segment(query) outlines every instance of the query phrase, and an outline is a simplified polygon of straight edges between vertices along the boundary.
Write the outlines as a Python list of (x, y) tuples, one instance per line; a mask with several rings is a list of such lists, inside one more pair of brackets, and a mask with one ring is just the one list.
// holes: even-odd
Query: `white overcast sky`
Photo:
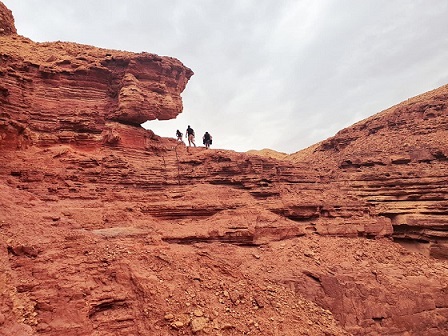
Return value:
[(206, 130), (213, 134), (213, 147), (242, 151), (267, 148), (289, 153), (297, 151), (334, 135), (337, 131), (411, 97), (448, 83), (448, 0), (156, 0), (1, 0), (13, 12), (18, 33), (38, 42), (55, 41), (69, 41), (111, 49), (153, 53), (175, 57), (195, 72), (183, 94), (184, 110), (175, 120), (147, 122), (143, 125), (160, 135), (174, 137), (176, 128), (184, 132), (188, 123), (194, 128), (200, 139)]

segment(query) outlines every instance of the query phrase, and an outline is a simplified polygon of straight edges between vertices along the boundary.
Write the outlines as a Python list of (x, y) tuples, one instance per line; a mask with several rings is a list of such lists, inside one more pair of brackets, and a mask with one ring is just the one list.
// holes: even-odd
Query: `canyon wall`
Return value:
[(366, 201), (375, 208), (375, 213), (390, 219), (393, 227), (393, 239), (409, 247), (431, 256), (444, 259), (448, 258), (448, 186), (446, 182), (448, 178), (448, 85), (410, 99), (341, 131), (333, 137), (324, 141), (301, 153), (292, 154), (289, 159), (298, 162), (323, 166), (336, 172), (340, 181), (341, 189)]
[[(1, 80), (0, 85), (0, 100), (2, 108), (1, 148), (23, 148), (29, 145), (47, 146), (52, 144), (69, 143), (73, 145), (91, 146), (100, 145), (104, 142), (115, 143), (121, 132), (126, 142), (126, 129), (133, 129), (125, 126), (138, 126), (148, 120), (166, 120), (175, 118), (182, 110), (182, 101), (180, 96), (193, 72), (176, 59), (145, 53), (135, 54), (128, 52), (103, 49), (68, 42), (37, 43), (16, 34), (0, 35)], [(145, 139), (140, 139), (129, 146), (145, 149)], [(6, 26), (5, 31), (13, 31)]]
[(136, 54), (69, 43), (36, 43), (16, 33), (11, 13), (0, 3), (1, 22), (0, 47), (0, 260), (0, 335), (286, 335), (448, 335), (448, 301), (446, 244), (446, 178), (447, 136), (446, 86), (398, 105), (342, 131), (334, 137), (298, 153), (282, 158), (222, 150), (186, 147), (174, 139), (162, 138), (139, 125), (146, 120), (175, 118), (183, 110), (180, 95), (193, 72), (177, 60), (146, 53)]

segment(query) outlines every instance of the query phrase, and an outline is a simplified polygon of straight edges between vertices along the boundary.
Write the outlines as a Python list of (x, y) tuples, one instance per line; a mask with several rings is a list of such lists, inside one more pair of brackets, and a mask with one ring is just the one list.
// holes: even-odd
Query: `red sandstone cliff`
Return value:
[[(335, 137), (283, 160), (222, 150), (187, 149), (173, 140), (162, 138), (138, 126), (143, 120), (174, 118), (182, 109), (180, 94), (193, 72), (176, 60), (149, 54), (135, 54), (67, 43), (35, 43), (15, 33), (12, 16), (0, 3), (1, 27), (7, 34), (0, 35), (0, 229), (0, 335), (422, 335), (448, 335), (448, 268), (444, 246), (446, 239), (446, 87), (405, 102), (338, 133)], [(426, 244), (425, 254), (411, 252), (395, 242), (398, 238)]]
[(14, 18), (11, 11), (1, 2), (0, 3), (0, 35), (4, 35), (17, 34), (17, 31), (15, 27)]
[(0, 35), (0, 51), (1, 69), (0, 96), (2, 119), (2, 148), (23, 148), (31, 144), (45, 146), (53, 144), (68, 143), (86, 147), (107, 142), (111, 144), (117, 143), (119, 138), (129, 146), (139, 148), (146, 148), (146, 138), (152, 136), (142, 128), (139, 132), (137, 141), (128, 137), (129, 130), (135, 135), (135, 127), (149, 120), (165, 120), (175, 118), (182, 110), (181, 94), (193, 72), (176, 59), (145, 53), (136, 54), (120, 51), (101, 49), (89, 46), (63, 42), (45, 43), (37, 43), (16, 34), (10, 26), (12, 19), (8, 19), (8, 12), (3, 11), (2, 17), (6, 17), (4, 31), (11, 34)]
[(339, 180), (344, 181), (341, 187), (348, 193), (362, 198), (375, 207), (377, 214), (391, 219), (395, 239), (426, 254), (441, 258), (448, 258), (448, 176), (448, 84), (435, 90), (410, 99), (341, 131), (333, 137), (322, 142), (305, 151), (294, 154), (288, 158), (294, 161), (325, 167), (336, 172)]

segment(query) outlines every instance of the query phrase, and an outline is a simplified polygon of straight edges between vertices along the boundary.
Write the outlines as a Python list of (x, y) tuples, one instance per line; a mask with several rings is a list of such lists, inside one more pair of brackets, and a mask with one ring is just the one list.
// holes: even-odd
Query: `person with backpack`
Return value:
[(188, 139), (189, 147), (192, 143), (193, 144), (195, 148), (196, 146), (194, 141), (195, 137), (195, 134), (193, 129), (192, 129), (189, 124), (186, 131), (186, 136)]
[(206, 149), (208, 149), (212, 143), (212, 138), (211, 134), (210, 134), (207, 132), (206, 131), (203, 137), (203, 144), (205, 145)]

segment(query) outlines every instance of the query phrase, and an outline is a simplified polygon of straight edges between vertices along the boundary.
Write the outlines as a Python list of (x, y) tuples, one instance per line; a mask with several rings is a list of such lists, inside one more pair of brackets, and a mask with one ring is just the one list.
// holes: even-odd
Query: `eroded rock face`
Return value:
[[(106, 134), (123, 125), (138, 126), (148, 120), (166, 120), (175, 118), (182, 110), (182, 101), (180, 96), (193, 72), (176, 59), (147, 53), (136, 54), (128, 52), (102, 49), (73, 43), (56, 42), (50, 43), (37, 43), (18, 35), (0, 36), (0, 101), (2, 108), (0, 133), (2, 137), (0, 147), (21, 147), (33, 144), (44, 145), (63, 143), (90, 145), (100, 145)], [(145, 148), (145, 141), (133, 144), (141, 148)]]
[(14, 22), (14, 18), (11, 11), (1, 2), (0, 3), (0, 36), (2, 35), (6, 35), (15, 34), (17, 33)]
[[(407, 157), (390, 137), (396, 135), (384, 126), (373, 135), (367, 130), (395, 120), (404, 135), (410, 124), (405, 113), (394, 119), (386, 112), (373, 117), (367, 128), (359, 124), (314, 147), (315, 153), (304, 151), (286, 160), (271, 154), (267, 157), (222, 150), (186, 147), (172, 139), (162, 138), (138, 125), (143, 118), (167, 118), (180, 112), (179, 95), (191, 73), (179, 61), (148, 54), (132, 54), (67, 43), (37, 44), (19, 35), (1, 36), (0, 105), (0, 323), (0, 335), (205, 335), (448, 335), (448, 267), (445, 259), (412, 252), (391, 240), (398, 238), (397, 222), (414, 223), (432, 216), (444, 233), (445, 190), (440, 180), (445, 178), (442, 152), (447, 138), (434, 137)], [(440, 112), (431, 124), (415, 121), (404, 139), (416, 145), (418, 134), (437, 134), (446, 117)], [(421, 105), (444, 92), (445, 88), (419, 100)], [(380, 139), (389, 139), (391, 145), (381, 144)], [(414, 202), (417, 192), (423, 195)]]
[(446, 184), (448, 177), (448, 85), (408, 100), (339, 132), (333, 137), (314, 147), (311, 153), (295, 153), (289, 158), (295, 161), (314, 165), (318, 163), (336, 172), (339, 180), (343, 181), (341, 187), (348, 193), (364, 199), (373, 207), (376, 214), (390, 218), (393, 228), (393, 238), (408, 247), (434, 257), (447, 259), (448, 255), (448, 190)]

